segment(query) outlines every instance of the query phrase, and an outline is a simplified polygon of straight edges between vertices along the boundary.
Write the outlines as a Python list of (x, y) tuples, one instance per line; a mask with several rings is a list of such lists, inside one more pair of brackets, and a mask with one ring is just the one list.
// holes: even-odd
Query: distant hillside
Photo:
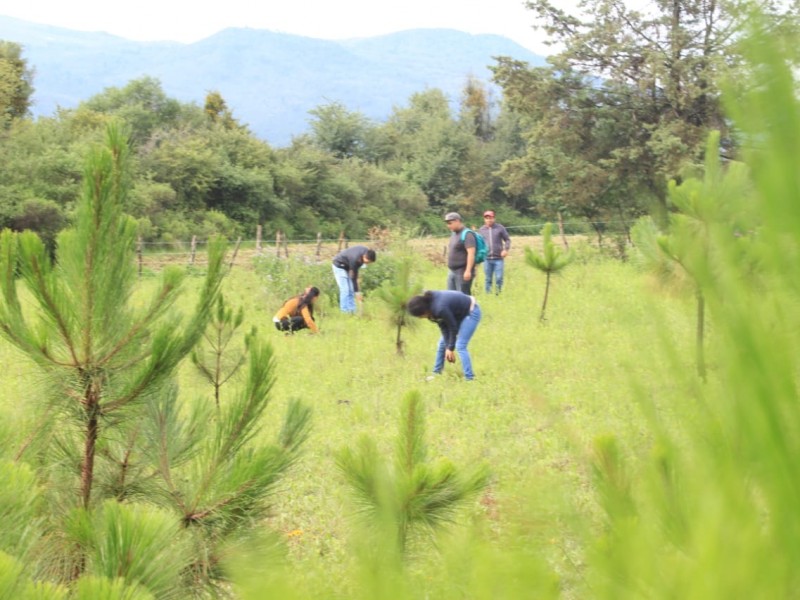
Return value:
[(470, 34), (446, 29), (411, 30), (378, 37), (339, 41), (331, 41), (253, 29), (227, 29), (191, 45), (173, 42), (136, 42), (103, 33), (90, 33), (46, 26), (0, 16), (0, 38), (20, 43), (29, 62), (35, 69), (34, 115), (51, 115), (58, 106), (69, 108), (110, 86), (122, 86), (132, 79), (147, 75), (159, 78), (167, 94), (181, 101), (203, 103), (207, 90), (219, 90), (238, 119), (248, 124), (255, 133), (275, 145), (289, 144), (291, 137), (307, 130), (308, 110), (328, 102), (339, 101), (352, 110), (359, 110), (372, 119), (384, 119), (395, 105), (403, 105), (412, 93), (433, 87), (443, 89), (455, 103), (469, 74), (488, 82), (493, 56), (509, 56), (538, 65), (546, 60), (503, 36)]

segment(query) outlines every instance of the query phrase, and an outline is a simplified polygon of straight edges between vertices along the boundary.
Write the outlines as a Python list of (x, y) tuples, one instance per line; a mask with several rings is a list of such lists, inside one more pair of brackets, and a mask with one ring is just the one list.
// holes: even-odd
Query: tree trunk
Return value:
[(232, 269), (234, 265), (242, 239), (240, 235), (237, 240), (230, 262), (229, 267), (229, 269)]
[(563, 218), (563, 214), (558, 210), (558, 222), (559, 232), (561, 236), (565, 249), (569, 250), (569, 246), (565, 234)]
[(540, 316), (540, 322), (544, 322), (546, 320), (545, 315), (546, 308), (549, 292), (551, 273), (548, 271), (546, 274), (546, 285), (545, 290)]
[(627, 221), (624, 216), (622, 205), (621, 204), (617, 206), (619, 214), (624, 229), (625, 237), (629, 245), (634, 245), (630, 234), (630, 227)]
[(599, 225), (593, 221), (590, 221), (591, 224), (596, 233), (597, 237), (598, 244), (598, 248), (602, 248), (602, 231)]
[(82, 501), (84, 508), (88, 508), (90, 503), (93, 478), (94, 463), (96, 444), (98, 437), (98, 428), (99, 400), (97, 392), (94, 388), (94, 384), (90, 383), (90, 388), (85, 399), (85, 409), (87, 417), (87, 422), (84, 445), (84, 453), (81, 468), (81, 485), (80, 492)]
[(704, 356), (704, 315), (705, 311), (704, 298), (701, 291), (697, 291), (697, 312), (696, 335), (696, 356), (697, 370), (698, 374), (705, 383), (706, 380), (706, 368)]
[(402, 356), (404, 355), (403, 346), (403, 342), (401, 338), (402, 330), (402, 323), (397, 325), (396, 346), (396, 351), (398, 355)]
[(222, 348), (223, 344), (222, 339), (222, 326), (218, 326), (217, 331), (217, 344), (214, 349), (215, 353), (215, 365), (214, 382), (215, 402), (217, 410), (219, 411), (219, 391), (222, 384), (221, 382), (222, 378)]

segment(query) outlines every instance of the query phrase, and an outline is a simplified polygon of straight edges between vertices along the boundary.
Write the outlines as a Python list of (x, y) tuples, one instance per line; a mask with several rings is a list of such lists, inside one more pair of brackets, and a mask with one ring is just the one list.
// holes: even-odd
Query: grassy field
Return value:
[[(513, 530), (535, 547), (559, 575), (567, 596), (582, 596), (584, 552), (577, 530), (600, 527), (598, 505), (591, 489), (587, 458), (593, 439), (613, 432), (631, 456), (647, 455), (652, 444), (641, 408), (643, 402), (669, 427), (677, 427), (689, 391), (668, 377), (675, 362), (688, 374), (693, 370), (693, 305), (690, 300), (663, 294), (630, 264), (605, 257), (588, 245), (578, 250), (578, 260), (553, 282), (546, 324), (537, 321), (545, 278), (522, 261), (522, 247), (535, 240), (519, 240), (507, 264), (506, 287), (501, 297), (484, 295), (482, 273), (474, 289), (484, 315), (470, 346), (477, 380), (465, 383), (458, 364), (446, 366), (444, 376), (427, 382), (439, 333), (435, 324), (420, 320), (406, 335), (406, 356), (395, 355), (393, 330), (388, 326), (385, 310), (376, 298), (366, 298), (362, 316), (344, 316), (327, 300), (317, 313), (322, 334), (285, 336), (275, 331), (270, 320), (281, 301), (252, 268), (234, 268), (223, 286), (226, 297), (233, 306), (245, 306), (247, 328), (255, 324), (273, 343), (277, 359), (277, 380), (263, 436), (274, 437), (287, 400), (298, 397), (313, 407), (313, 429), (303, 455), (275, 496), (273, 516), (268, 525), (286, 539), (292, 559), (309, 589), (344, 589), (352, 563), (353, 505), (334, 462), (335, 452), (369, 434), (389, 453), (394, 440), (400, 398), (409, 390), (420, 390), (426, 404), (429, 452), (464, 465), (486, 462), (492, 473), (491, 487), (460, 519), (461, 525), (480, 524), (498, 541)], [(36, 370), (4, 345), (0, 347), (4, 412), (11, 417), (14, 444), (19, 444), (30, 427), (25, 406), (36, 387)], [(181, 394), (195, 402), (213, 402), (211, 388), (203, 384), (187, 361), (181, 369)], [(442, 289), (446, 278), (446, 268), (419, 259), (416, 276), (427, 289)], [(433, 561), (419, 560), (417, 566), (424, 574)], [(146, 290), (154, 280), (143, 277), (141, 287)], [(199, 286), (200, 277), (193, 277), (188, 286)], [(192, 294), (185, 295), (186, 309), (192, 304)]]

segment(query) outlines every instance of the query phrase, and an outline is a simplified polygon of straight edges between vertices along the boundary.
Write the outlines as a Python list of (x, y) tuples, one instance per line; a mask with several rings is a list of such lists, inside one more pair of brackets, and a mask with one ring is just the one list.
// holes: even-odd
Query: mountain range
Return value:
[(546, 59), (499, 35), (476, 35), (448, 29), (414, 29), (381, 36), (340, 41), (323, 40), (260, 29), (230, 28), (194, 43), (134, 41), (104, 33), (71, 30), (0, 16), (0, 38), (22, 44), (24, 57), (35, 71), (32, 113), (36, 116), (51, 115), (58, 107), (71, 108), (108, 87), (121, 87), (136, 77), (151, 76), (159, 79), (166, 94), (176, 99), (202, 105), (208, 90), (219, 90), (236, 118), (247, 124), (256, 135), (277, 146), (289, 144), (292, 137), (308, 130), (308, 110), (335, 101), (372, 119), (384, 120), (395, 106), (405, 105), (411, 94), (431, 88), (443, 89), (455, 106), (469, 75), (488, 83), (495, 56), (506, 56), (543, 66)]

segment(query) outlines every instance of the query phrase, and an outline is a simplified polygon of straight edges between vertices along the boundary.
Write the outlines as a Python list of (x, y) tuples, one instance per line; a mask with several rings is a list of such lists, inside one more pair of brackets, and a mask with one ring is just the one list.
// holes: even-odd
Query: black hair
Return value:
[(313, 307), (312, 300), (320, 295), (320, 290), (316, 287), (311, 286), (307, 292), (301, 293), (298, 297), (299, 302), (297, 310), (301, 310), (303, 308), (307, 306), (312, 316), (313, 316)]
[(365, 254), (369, 261), (371, 262), (375, 262), (376, 258), (376, 254), (375, 250), (369, 248)]
[(433, 300), (433, 294), (431, 291), (427, 291), (423, 294), (412, 297), (408, 302), (406, 308), (410, 315), (417, 317), (421, 317), (431, 312), (431, 308)]

